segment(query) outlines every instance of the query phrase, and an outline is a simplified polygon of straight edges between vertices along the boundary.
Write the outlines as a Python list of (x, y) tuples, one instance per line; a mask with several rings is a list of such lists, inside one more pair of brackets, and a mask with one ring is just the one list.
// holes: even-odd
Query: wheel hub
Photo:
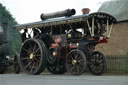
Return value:
[(52, 55), (55, 56), (56, 56), (56, 52), (53, 52)]
[(74, 65), (78, 62), (76, 60), (72, 60), (72, 64)]
[(31, 58), (29, 59), (33, 59), (34, 58), (34, 54), (32, 52), (29, 57)]

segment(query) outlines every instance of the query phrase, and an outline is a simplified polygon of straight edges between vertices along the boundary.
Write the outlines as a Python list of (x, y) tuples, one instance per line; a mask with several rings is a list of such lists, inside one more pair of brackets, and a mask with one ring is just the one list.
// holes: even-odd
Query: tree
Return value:
[(21, 45), (21, 38), (20, 35), (21, 37), (20, 32), (16, 31), (18, 30), (13, 29), (13, 26), (17, 24), (16, 20), (15, 20), (11, 14), (6, 8), (7, 7), (3, 6), (0, 2), (0, 23), (7, 22), (8, 24), (7, 39), (9, 43), (10, 49), (10, 56), (12, 56), (16, 54), (18, 52), (19, 52)]

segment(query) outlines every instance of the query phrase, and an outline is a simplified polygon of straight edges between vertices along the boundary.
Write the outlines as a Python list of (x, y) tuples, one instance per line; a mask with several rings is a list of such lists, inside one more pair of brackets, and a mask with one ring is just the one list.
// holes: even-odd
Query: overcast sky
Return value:
[(100, 6), (104, 1), (110, 1), (108, 0), (0, 0), (0, 4), (1, 2), (5, 7), (6, 5), (7, 11), (8, 9), (19, 24), (27, 23), (31, 22), (40, 21), (40, 14), (43, 13), (48, 13), (58, 11), (64, 10), (70, 8), (70, 9), (72, 8), (76, 9), (76, 14), (79, 15), (77, 14), (82, 14), (81, 11), (82, 8), (90, 8), (91, 12), (96, 12)]

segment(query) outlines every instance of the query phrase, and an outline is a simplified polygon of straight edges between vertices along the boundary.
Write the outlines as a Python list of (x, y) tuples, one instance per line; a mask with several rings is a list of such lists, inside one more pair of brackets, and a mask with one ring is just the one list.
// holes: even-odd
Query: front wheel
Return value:
[(90, 72), (95, 75), (101, 75), (106, 71), (107, 67), (107, 62), (106, 58), (103, 53), (99, 52), (100, 51), (95, 51), (92, 55), (90, 59), (89, 58), (89, 62), (88, 67)]
[(75, 50), (70, 51), (67, 56), (66, 59), (66, 67), (68, 72), (74, 75), (78, 75), (82, 74), (85, 70), (86, 66), (86, 58), (85, 54), (81, 51), (77, 49), (73, 49)]

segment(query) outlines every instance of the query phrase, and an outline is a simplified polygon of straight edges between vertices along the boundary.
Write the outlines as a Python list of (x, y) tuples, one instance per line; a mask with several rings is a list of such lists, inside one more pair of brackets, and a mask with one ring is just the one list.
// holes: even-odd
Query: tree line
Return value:
[(3, 6), (0, 2), (0, 23), (6, 22), (7, 24), (8, 22), (7, 36), (7, 40), (9, 44), (9, 48), (10, 52), (9, 52), (11, 57), (14, 56), (18, 51), (18, 54), (21, 46), (21, 36), (20, 32), (14, 29), (13, 28), (14, 25), (18, 24), (16, 20), (15, 21), (15, 17), (14, 19), (13, 17), (9, 11), (7, 10), (5, 6)]

